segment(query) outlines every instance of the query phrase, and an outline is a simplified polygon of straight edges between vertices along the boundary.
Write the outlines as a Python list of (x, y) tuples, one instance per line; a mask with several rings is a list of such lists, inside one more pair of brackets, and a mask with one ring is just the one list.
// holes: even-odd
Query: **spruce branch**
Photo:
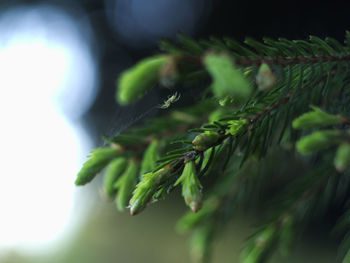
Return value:
[[(119, 209), (123, 210), (128, 204), (132, 215), (138, 214), (149, 204), (166, 197), (172, 190), (181, 185), (185, 202), (192, 210), (179, 223), (179, 230), (194, 230), (192, 249), (195, 260), (202, 262), (208, 259), (210, 247), (219, 230), (241, 210), (248, 210), (251, 203), (258, 204), (275, 216), (268, 219), (248, 242), (242, 254), (241, 263), (265, 263), (272, 253), (280, 247), (289, 247), (294, 238), (313, 217), (313, 211), (327, 211), (329, 204), (335, 200), (342, 206), (348, 202), (347, 194), (350, 190), (350, 180), (346, 180), (350, 167), (350, 117), (349, 67), (350, 59), (350, 32), (347, 32), (344, 45), (329, 37), (324, 40), (312, 35), (308, 41), (264, 38), (262, 42), (247, 37), (243, 44), (228, 38), (222, 39), (212, 38), (197, 41), (179, 34), (180, 44), (165, 40), (159, 45), (163, 53), (145, 59), (119, 76), (116, 98), (121, 105), (132, 103), (159, 84), (173, 91), (160, 108), (163, 116), (108, 139), (114, 147), (95, 149), (79, 173), (76, 184), (81, 185), (90, 181), (106, 167), (105, 190), (109, 197), (115, 198)], [(296, 177), (284, 178), (282, 174), (271, 178), (271, 173), (261, 172), (259, 168), (267, 163), (270, 155), (277, 149), (287, 151), (289, 155), (283, 160), (269, 164), (274, 169), (293, 160), (299, 160), (298, 165), (306, 169)], [(185, 98), (187, 90), (193, 88), (198, 95), (192, 106), (179, 108), (177, 103)], [(262, 194), (267, 201), (260, 204), (256, 193)], [(336, 192), (340, 185), (335, 180), (342, 180), (342, 191)], [(323, 207), (316, 203), (318, 198)]]
[(303, 56), (294, 57), (274, 58), (270, 57), (258, 58), (251, 58), (237, 59), (235, 64), (246, 67), (254, 65), (260, 65), (264, 63), (276, 65), (286, 66), (293, 65), (298, 65), (302, 63), (307, 64), (314, 64), (332, 62), (350, 62), (350, 53), (345, 53), (343, 54), (325, 55)]

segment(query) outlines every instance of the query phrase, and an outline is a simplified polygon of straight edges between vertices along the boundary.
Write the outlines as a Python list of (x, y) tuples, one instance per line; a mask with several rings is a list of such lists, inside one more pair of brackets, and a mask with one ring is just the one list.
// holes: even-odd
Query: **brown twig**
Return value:
[(294, 65), (302, 63), (309, 64), (313, 64), (327, 62), (331, 61), (332, 62), (350, 61), (350, 55), (349, 53), (345, 53), (341, 55), (337, 54), (338, 55), (321, 55), (307, 56), (285, 57), (274, 58), (270, 57), (258, 58), (244, 58), (238, 59), (234, 62), (238, 65), (244, 66), (259, 65), (263, 63), (273, 64), (286, 66), (290, 65)]
[[(239, 58), (235, 60), (235, 64), (241, 66), (246, 67), (254, 65), (260, 65), (263, 63), (278, 65), (286, 66), (291, 65), (296, 65), (301, 63), (308, 64), (313, 64), (329, 62), (339, 62), (346, 61), (350, 62), (350, 53), (345, 53), (341, 54), (318, 55), (306, 56), (299, 56), (291, 57), (293, 56), (283, 57), (254, 57)], [(203, 57), (198, 57), (190, 56), (186, 55), (181, 57), (184, 62), (192, 64), (196, 66), (203, 66)]]

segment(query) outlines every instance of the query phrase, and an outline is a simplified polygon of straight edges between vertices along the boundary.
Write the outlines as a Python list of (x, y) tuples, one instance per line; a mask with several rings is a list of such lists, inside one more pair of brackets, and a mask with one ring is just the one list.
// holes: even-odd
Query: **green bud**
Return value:
[(182, 174), (178, 179), (174, 185), (175, 186), (176, 186), (181, 183), (182, 185), (182, 194), (186, 203), (191, 209), (195, 213), (199, 211), (202, 205), (202, 195), (201, 191), (202, 187), (198, 178), (197, 179), (195, 163), (194, 161), (191, 161), (186, 163), (183, 171)]
[(244, 100), (248, 98), (252, 92), (252, 88), (249, 83), (245, 78), (243, 74), (235, 66), (232, 58), (227, 54), (220, 54), (210, 53), (204, 57), (204, 63), (213, 80), (211, 87), (215, 95), (219, 98), (223, 98), (227, 96), (231, 96), (239, 100)]
[(149, 145), (145, 151), (143, 157), (141, 165), (141, 174), (144, 174), (151, 171), (155, 168), (156, 164), (156, 162), (159, 158), (159, 141), (157, 140), (153, 140)]
[(191, 238), (190, 246), (191, 252), (191, 258), (193, 262), (198, 263), (206, 262), (209, 256), (210, 251), (209, 247), (212, 241), (214, 232), (215, 230), (212, 226), (208, 224), (196, 229)]
[(334, 163), (336, 170), (340, 172), (344, 172), (346, 169), (350, 167), (350, 144), (346, 143), (343, 143), (338, 147), (334, 161)]
[(167, 179), (170, 174), (169, 169), (163, 168), (153, 173), (154, 172), (147, 173), (143, 175), (141, 181), (137, 185), (133, 193), (132, 197), (130, 201), (130, 214), (135, 215), (142, 211), (151, 200), (152, 197), (157, 190), (160, 183)]
[(116, 199), (116, 203), (119, 210), (122, 211), (128, 206), (130, 198), (131, 198), (133, 190), (136, 184), (139, 172), (139, 165), (134, 161), (130, 161), (127, 168), (120, 178), (115, 182), (114, 187), (116, 189), (118, 189), (118, 193)]
[(157, 188), (158, 184), (158, 178), (156, 174), (157, 173), (151, 173), (151, 172), (143, 175), (141, 180), (137, 185), (133, 193), (132, 197), (130, 201), (130, 213), (131, 215), (135, 215), (141, 211), (143, 210), (150, 200), (152, 196), (155, 192)]
[(287, 254), (291, 247), (293, 243), (295, 235), (294, 220), (291, 215), (287, 215), (289, 214), (285, 215), (281, 221), (281, 225), (279, 233), (279, 237), (281, 250), (282, 253)]
[(161, 67), (169, 60), (169, 56), (165, 55), (159, 55), (142, 60), (138, 64), (122, 73), (118, 80), (117, 101), (122, 105), (126, 105), (139, 98), (143, 96), (146, 91), (152, 88), (158, 81)]
[(203, 151), (212, 146), (220, 137), (220, 136), (217, 132), (207, 131), (204, 133), (202, 133), (196, 136), (192, 142), (194, 146), (194, 149), (199, 151)]
[(112, 197), (113, 197), (116, 192), (114, 185), (118, 178), (123, 174), (126, 169), (128, 163), (126, 158), (121, 157), (112, 161), (108, 166), (106, 173), (105, 172), (104, 186), (107, 196)]
[(310, 106), (313, 110), (302, 115), (293, 121), (292, 126), (293, 124), (293, 128), (298, 129), (304, 129), (315, 128), (333, 125), (337, 125), (342, 123), (344, 121), (342, 117), (326, 113), (326, 112), (315, 106)]
[(275, 85), (277, 81), (276, 77), (271, 70), (268, 64), (264, 63), (260, 65), (256, 78), (256, 82), (259, 90), (263, 91), (266, 90), (270, 89)]
[(339, 131), (335, 130), (323, 130), (321, 131), (317, 131), (309, 135), (305, 136), (298, 141), (296, 145), (297, 150), (301, 153), (303, 154), (307, 154), (324, 149), (336, 143), (338, 143), (341, 138), (340, 135)]
[(236, 136), (240, 135), (246, 128), (248, 124), (248, 120), (244, 119), (240, 120), (236, 120), (230, 121), (228, 122), (229, 126), (227, 127), (230, 129), (226, 130), (226, 134), (230, 134)]
[(104, 168), (114, 159), (120, 155), (119, 151), (115, 148), (111, 148), (107, 147), (109, 148), (99, 148), (95, 149), (90, 153), (89, 158), (83, 165), (83, 166), (79, 172), (75, 181), (76, 186), (77, 185), (83, 185), (89, 182)]
[(245, 263), (255, 263), (264, 262), (269, 253), (273, 247), (275, 241), (277, 236), (277, 233), (275, 227), (271, 226), (269, 227), (268, 227), (256, 236), (254, 242), (244, 250), (242, 254), (242, 258), (240, 262)]

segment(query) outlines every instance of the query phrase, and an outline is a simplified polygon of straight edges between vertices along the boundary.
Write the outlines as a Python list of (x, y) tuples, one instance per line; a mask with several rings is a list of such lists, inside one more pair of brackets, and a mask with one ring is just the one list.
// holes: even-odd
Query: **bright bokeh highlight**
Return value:
[(86, 29), (88, 25), (76, 21), (63, 10), (44, 5), (5, 9), (0, 16), (0, 119), (1, 123), (0, 150), (1, 169), (0, 182), (0, 248), (21, 248), (25, 249), (38, 248), (58, 239), (67, 228), (71, 217), (75, 187), (74, 182), (75, 176), (91, 144), (87, 135), (76, 121), (90, 106), (96, 93), (96, 67), (89, 43), (89, 38)]

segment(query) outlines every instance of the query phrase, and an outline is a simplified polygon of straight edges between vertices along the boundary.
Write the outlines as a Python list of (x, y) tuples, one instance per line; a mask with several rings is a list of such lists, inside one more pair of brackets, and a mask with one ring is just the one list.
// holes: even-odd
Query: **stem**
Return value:
[[(254, 58), (250, 57), (244, 58), (239, 58), (235, 60), (235, 64), (241, 66), (246, 67), (254, 65), (260, 65), (263, 63), (278, 65), (286, 66), (291, 65), (296, 65), (301, 63), (308, 64), (313, 64), (329, 62), (337, 62), (350, 61), (350, 53), (344, 53), (342, 54), (314, 55), (310, 56), (280, 57), (262, 57)], [(185, 56), (180, 57), (184, 62), (192, 64), (199, 67), (203, 67), (202, 61), (203, 57)]]
[(274, 58), (270, 57), (258, 58), (244, 58), (238, 59), (234, 62), (238, 65), (243, 66), (259, 65), (263, 63), (282, 65), (284, 66), (300, 64), (300, 63), (311, 64), (322, 63), (331, 61), (332, 62), (350, 61), (350, 55), (349, 53), (345, 53), (341, 55), (336, 54), (332, 55), (320, 55), (308, 56), (286, 57)]

